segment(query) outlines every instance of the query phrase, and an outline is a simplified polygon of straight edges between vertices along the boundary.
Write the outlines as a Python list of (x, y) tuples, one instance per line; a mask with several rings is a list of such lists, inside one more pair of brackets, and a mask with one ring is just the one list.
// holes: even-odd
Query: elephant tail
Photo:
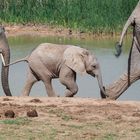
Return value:
[(27, 57), (22, 58), (11, 63), (7, 65), (4, 66), (9, 66), (23, 61), (28, 62), (28, 60), (29, 56), (25, 56)]

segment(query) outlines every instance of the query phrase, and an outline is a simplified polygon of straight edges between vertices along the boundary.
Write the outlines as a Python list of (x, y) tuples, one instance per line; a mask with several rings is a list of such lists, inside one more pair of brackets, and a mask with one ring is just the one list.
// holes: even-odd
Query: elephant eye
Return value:
[(96, 65), (92, 65), (93, 68), (96, 69)]

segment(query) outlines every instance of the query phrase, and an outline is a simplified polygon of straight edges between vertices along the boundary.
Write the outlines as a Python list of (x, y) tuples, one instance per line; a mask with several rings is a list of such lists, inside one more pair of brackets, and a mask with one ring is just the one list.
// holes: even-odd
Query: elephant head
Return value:
[(83, 74), (87, 73), (97, 78), (100, 90), (101, 90), (101, 97), (104, 98), (107, 96), (105, 92), (104, 86), (103, 85), (101, 72), (99, 64), (97, 61), (96, 57), (87, 50), (79, 47), (71, 47), (65, 50), (67, 51), (64, 52), (64, 56), (65, 64), (73, 70), (78, 73)]
[[(125, 24), (121, 35), (120, 40), (117, 44), (116, 47), (116, 54), (115, 54), (117, 57), (120, 56), (121, 52), (121, 49), (123, 42), (124, 37), (128, 29), (128, 28), (130, 25), (135, 26), (136, 23), (137, 25), (136, 21), (134, 20), (139, 19), (138, 21), (139, 23), (138, 24), (140, 24), (140, 4), (140, 0), (139, 1), (132, 13)], [(139, 43), (140, 45), (140, 39), (138, 39)]]
[[(5, 63), (5, 65), (9, 64), (10, 60), (10, 51), (7, 39), (5, 35), (5, 31), (4, 27), (0, 26), (0, 52), (2, 55), (4, 59)], [(9, 88), (8, 78), (9, 72), (9, 65), (8, 67), (4, 67), (4, 65), (2, 62), (2, 67), (1, 76), (2, 86), (4, 91), (7, 97), (8, 96), (12, 96)]]

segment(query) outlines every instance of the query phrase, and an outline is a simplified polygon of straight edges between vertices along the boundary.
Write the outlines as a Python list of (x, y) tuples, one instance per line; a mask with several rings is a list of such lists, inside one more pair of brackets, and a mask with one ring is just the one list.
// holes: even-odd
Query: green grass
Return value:
[(103, 138), (103, 140), (117, 140), (118, 139), (116, 134), (110, 133), (106, 134)]
[(100, 33), (105, 32), (109, 33), (114, 32), (121, 30), (123, 25), (136, 5), (138, 1), (139, 0), (0, 0), (0, 22), (5, 23), (20, 23), (24, 24), (29, 23), (37, 24), (39, 23), (43, 24), (56, 25), (61, 25), (69, 28), (78, 29), (83, 32), (88, 31), (90, 31), (94, 33)]
[(12, 119), (0, 120), (0, 124), (14, 125), (22, 125), (26, 124), (30, 122), (28, 118), (22, 117), (18, 117), (20, 118)]
[(54, 108), (53, 110), (49, 110), (49, 113), (55, 115), (65, 121), (68, 121), (72, 119), (72, 116), (71, 116), (67, 114), (62, 110), (61, 109), (57, 109), (55, 110)]

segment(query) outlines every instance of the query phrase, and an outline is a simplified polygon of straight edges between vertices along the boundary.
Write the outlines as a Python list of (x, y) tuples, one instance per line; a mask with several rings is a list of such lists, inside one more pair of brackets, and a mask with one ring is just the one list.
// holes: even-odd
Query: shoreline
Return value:
[[(49, 106), (57, 104), (58, 106), (61, 105), (63, 106), (63, 102), (65, 107), (66, 104), (66, 106), (69, 105), (73, 106), (82, 104), (83, 105), (87, 105), (89, 103), (91, 105), (102, 105), (109, 104), (124, 105), (128, 105), (128, 104), (132, 106), (140, 107), (140, 101), (130, 100), (123, 100), (125, 101), (119, 100), (103, 99), (94, 98), (88, 97), (72, 97), (74, 98), (66, 97), (51, 97), (45, 96), (47, 97), (35, 96), (37, 97), (29, 96), (1, 96), (0, 98), (0, 102), (1, 104), (6, 103), (7, 105), (10, 101), (10, 103), (15, 103), (17, 105), (31, 105), (40, 106), (44, 105), (44, 106), (48, 105)], [(30, 102), (35, 99), (36, 99), (37, 99), (41, 101), (41, 102), (36, 101), (34, 102)], [(35, 103), (39, 102), (38, 103), (38, 104)]]
[(104, 38), (108, 38), (119, 37), (120, 35), (120, 33), (104, 33), (100, 34), (102, 33), (95, 34), (91, 32), (81, 32), (78, 30), (74, 30), (67, 28), (59, 26), (57, 27), (53, 26), (41, 25), (7, 25), (7, 24), (3, 27), (5, 27), (7, 37), (8, 36), (18, 36), (27, 35), (31, 35), (35, 36), (33, 35), (46, 36), (50, 36), (55, 37), (53, 36), (63, 37), (67, 37), (65, 38), (69, 37), (83, 39), (89, 39)]

